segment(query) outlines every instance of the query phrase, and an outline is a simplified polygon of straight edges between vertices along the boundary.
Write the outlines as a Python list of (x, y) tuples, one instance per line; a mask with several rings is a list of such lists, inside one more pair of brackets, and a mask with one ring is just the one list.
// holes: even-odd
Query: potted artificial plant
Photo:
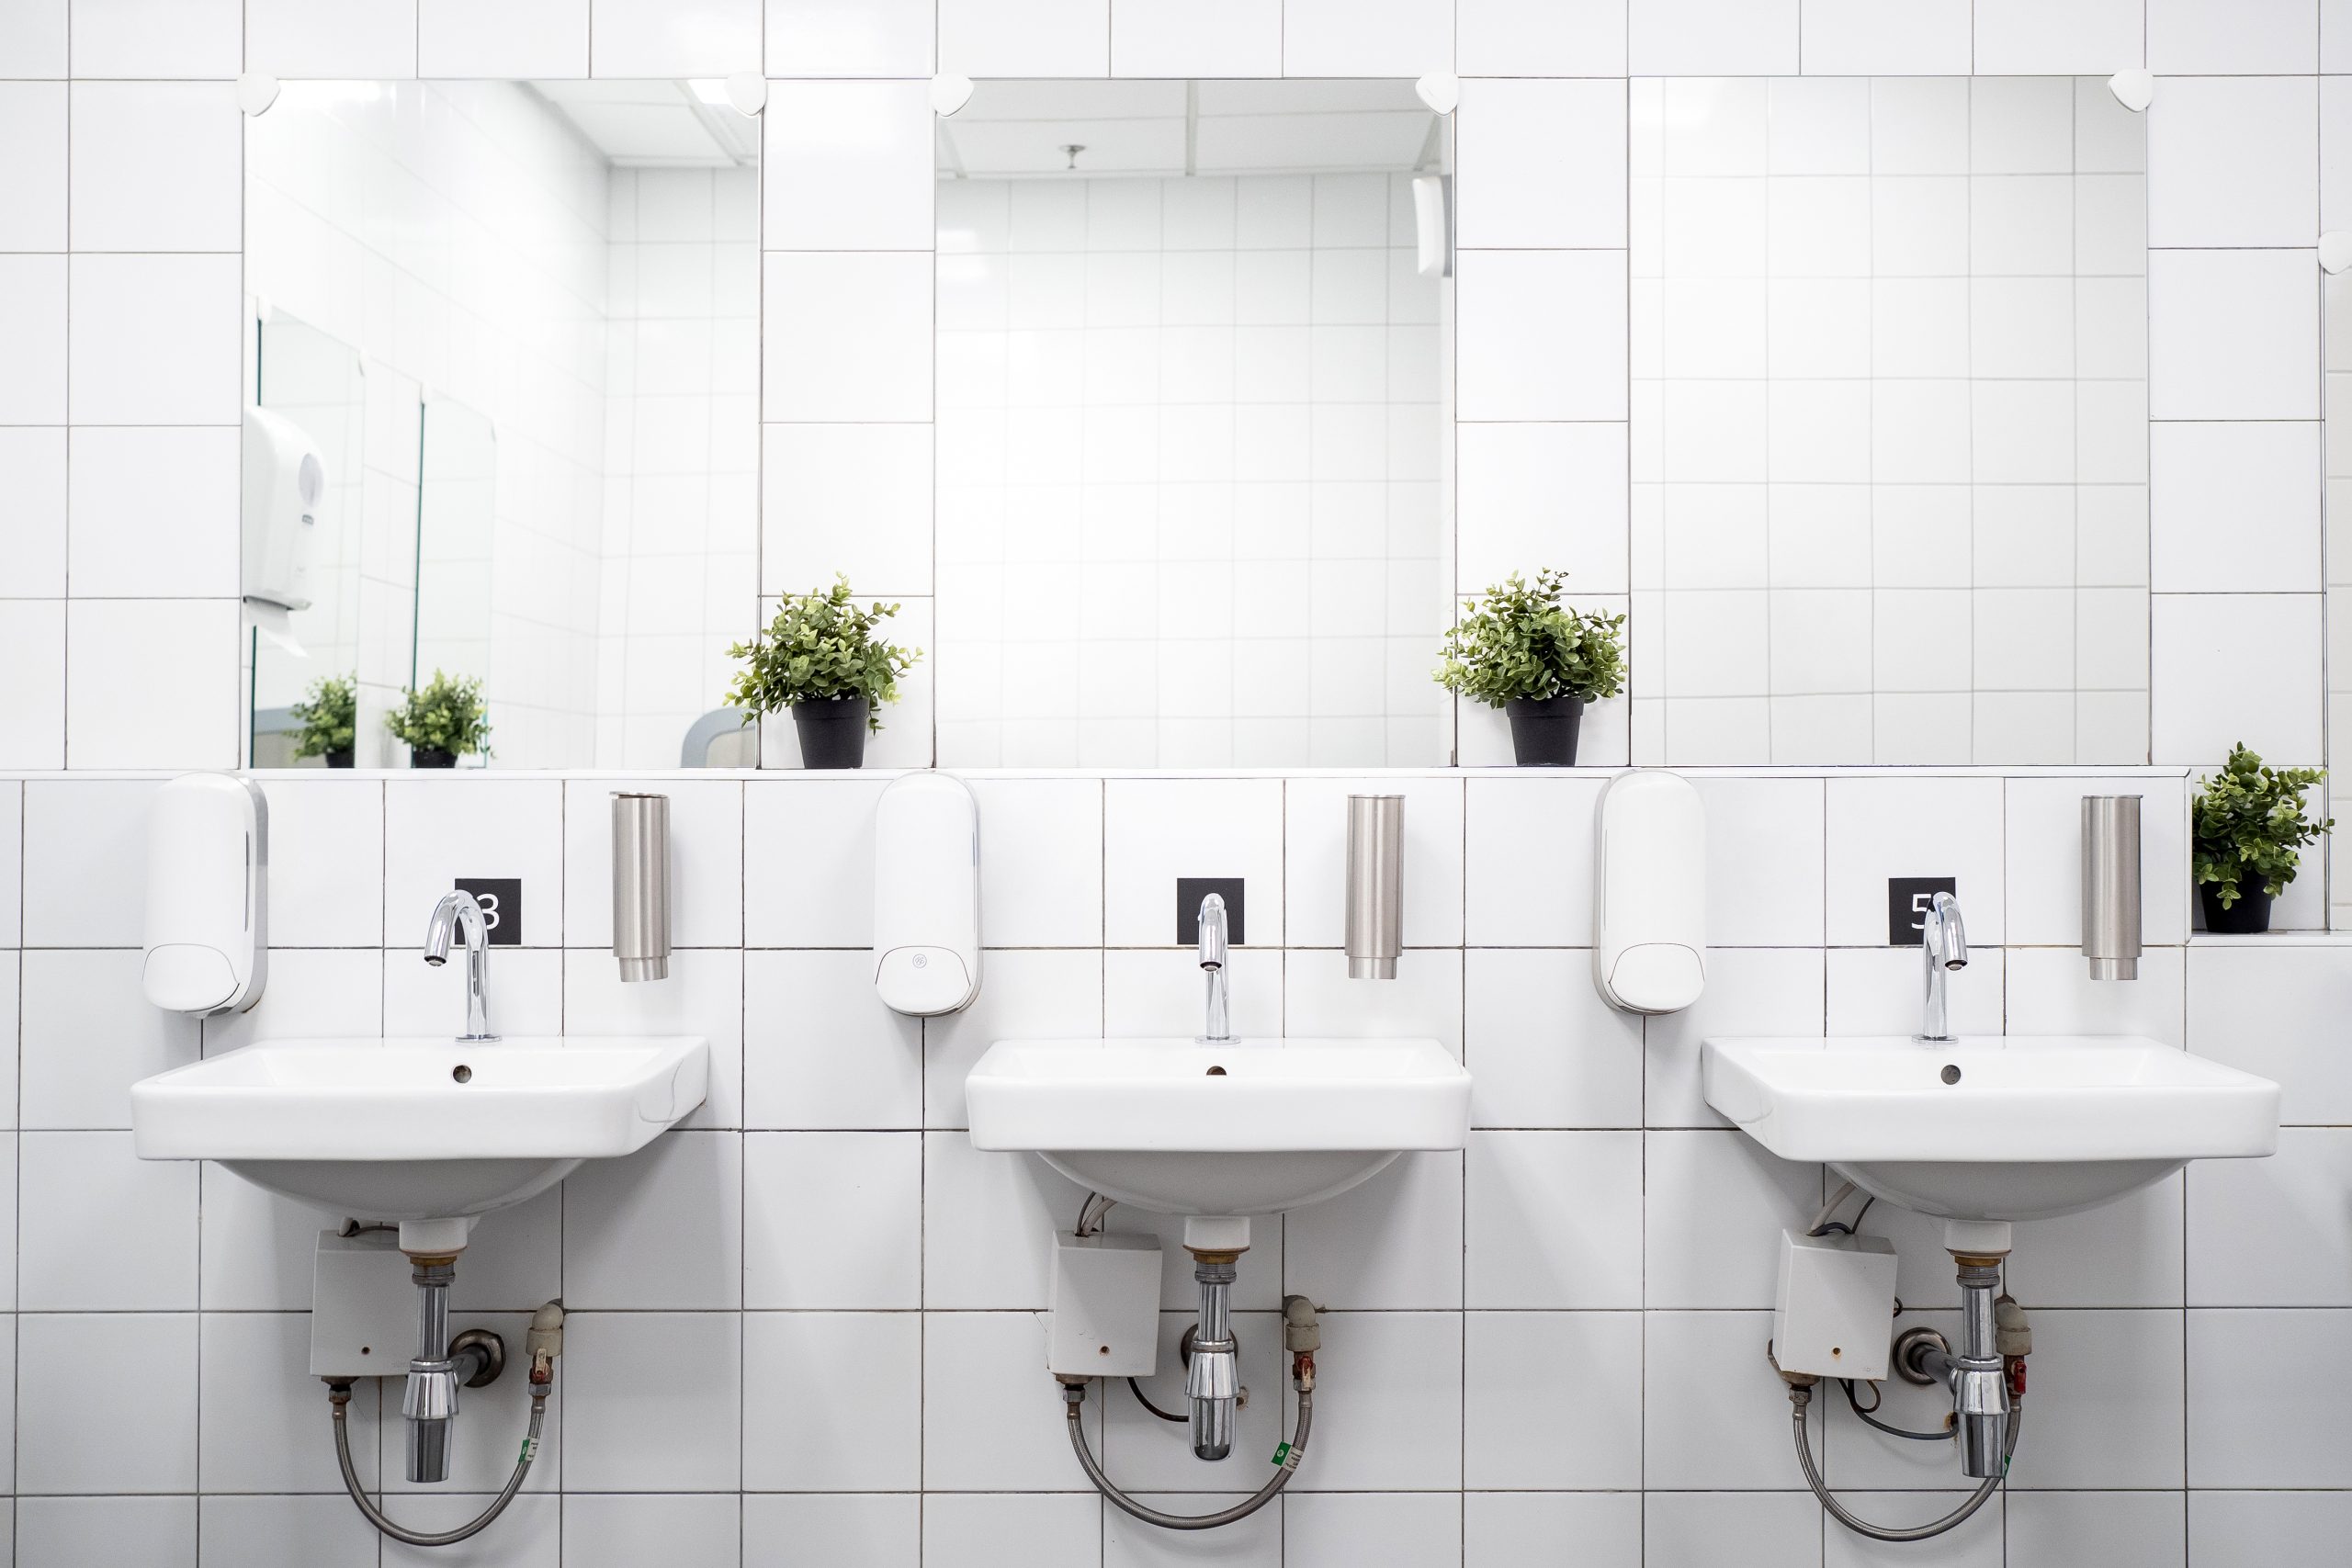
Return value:
[(451, 677), (438, 670), (423, 690), (404, 691), (402, 705), (387, 715), (387, 727), (394, 736), (411, 748), (411, 765), (415, 768), (452, 768), (458, 754), (477, 751), (488, 757), (490, 730), (479, 677)]
[(312, 682), (302, 700), (291, 705), (288, 716), (300, 727), (294, 754), (297, 758), (322, 756), (327, 768), (353, 768), (356, 740), (356, 676), (328, 674)]
[(2297, 875), (2299, 864), (2298, 848), (2332, 830), (2332, 819), (2312, 822), (2304, 813), (2303, 791), (2325, 778), (2324, 769), (2271, 769), (2241, 743), (2234, 746), (2223, 769), (2208, 779), (2192, 804), (2193, 871), (2208, 931), (2224, 933), (2250, 933), (2268, 931), (2272, 902)]
[(1545, 568), (1530, 586), (1516, 573), (1464, 604), (1464, 615), (1445, 637), (1436, 679), (1454, 693), (1505, 711), (1510, 718), (1516, 762), (1521, 765), (1573, 766), (1582, 711), (1590, 701), (1617, 695), (1623, 690), (1624, 668), (1621, 632), (1625, 616), (1577, 611), (1562, 604), (1566, 574)]
[(831, 591), (781, 596), (777, 612), (761, 639), (731, 647), (729, 656), (743, 661), (726, 697), (728, 705), (745, 710), (745, 721), (790, 707), (806, 767), (813, 769), (861, 767), (867, 734), (879, 729), (878, 705), (897, 699), (897, 681), (920, 659), (920, 653), (876, 638), (876, 628), (901, 607), (897, 604), (855, 605), (847, 579), (839, 576)]

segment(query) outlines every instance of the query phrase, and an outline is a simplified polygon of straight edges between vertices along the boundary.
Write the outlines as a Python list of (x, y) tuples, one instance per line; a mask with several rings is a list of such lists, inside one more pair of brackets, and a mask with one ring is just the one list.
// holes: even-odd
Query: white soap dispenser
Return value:
[(147, 999), (162, 1010), (202, 1016), (248, 1010), (259, 1000), (265, 988), (266, 963), (267, 811), (262, 790), (250, 779), (205, 772), (172, 779), (158, 789), (150, 809), (142, 979)]
[(977, 997), (980, 982), (979, 897), (979, 842), (977, 800), (963, 781), (947, 773), (927, 772), (905, 774), (885, 789), (876, 812), (875, 899), (876, 984), (882, 1001), (899, 1013), (933, 1017), (962, 1010)]
[(1637, 1013), (1679, 1011), (1696, 1001), (1703, 989), (1705, 941), (1705, 821), (1703, 803), (1690, 783), (1669, 771), (1638, 770), (1617, 776), (1603, 793), (1598, 811), (1594, 878), (1593, 958), (1596, 985), (1610, 1004)]

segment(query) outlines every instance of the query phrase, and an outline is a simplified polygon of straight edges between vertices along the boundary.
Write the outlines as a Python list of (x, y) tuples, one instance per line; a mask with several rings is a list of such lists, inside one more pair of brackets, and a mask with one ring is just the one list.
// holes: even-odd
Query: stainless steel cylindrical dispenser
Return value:
[(1401, 949), (1402, 795), (1350, 795), (1348, 800), (1345, 942), (1350, 978), (1394, 979)]
[(658, 794), (616, 793), (612, 797), (612, 834), (613, 949), (623, 982), (665, 979), (671, 950), (669, 821), (669, 796)]
[(2135, 980), (2137, 963), (2143, 950), (2141, 797), (2136, 795), (2083, 796), (2081, 807), (2081, 948), (2094, 980)]

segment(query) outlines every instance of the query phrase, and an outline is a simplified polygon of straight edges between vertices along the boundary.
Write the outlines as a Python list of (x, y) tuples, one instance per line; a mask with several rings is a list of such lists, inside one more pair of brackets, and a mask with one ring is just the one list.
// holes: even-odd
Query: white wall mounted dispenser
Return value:
[(978, 995), (980, 983), (979, 894), (979, 841), (977, 801), (965, 783), (948, 773), (928, 772), (905, 774), (885, 789), (876, 812), (874, 979), (882, 1000), (895, 1010), (913, 1016), (933, 1016), (961, 1010)]
[(1637, 770), (1617, 776), (1605, 790), (1597, 810), (1593, 930), (1594, 975), (1600, 995), (1613, 1006), (1641, 1013), (1668, 1013), (1691, 1006), (1703, 990), (1705, 942), (1705, 819), (1703, 803), (1690, 782), (1668, 771)]
[(316, 446), (298, 424), (273, 411), (249, 406), (244, 410), (242, 459), (243, 596), (250, 601), (285, 610), (304, 609), (311, 604), (308, 575), (311, 544), (327, 477)]
[(266, 950), (267, 811), (262, 790), (248, 778), (205, 772), (174, 779), (159, 787), (150, 809), (142, 976), (147, 999), (162, 1010), (202, 1016), (250, 1009), (260, 998), (266, 985)]

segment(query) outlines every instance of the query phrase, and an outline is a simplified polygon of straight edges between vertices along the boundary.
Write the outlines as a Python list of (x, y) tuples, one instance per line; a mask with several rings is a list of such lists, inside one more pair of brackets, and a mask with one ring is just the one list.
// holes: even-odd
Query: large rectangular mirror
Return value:
[[(751, 747), (732, 713), (711, 724), (729, 680), (728, 647), (757, 626), (758, 317), (758, 121), (735, 111), (717, 82), (289, 82), (247, 130), (245, 270), (252, 311), (251, 401), (289, 426), (276, 450), (318, 464), (303, 589), (254, 580), (265, 552), (247, 542), (252, 760), (255, 765), (399, 765), (411, 755), (384, 723), (405, 693), (443, 678), (481, 683), (489, 748), (458, 755), (458, 766), (666, 768), (746, 760)], [(350, 682), (355, 710), (350, 746), (324, 754), (303, 739), (322, 682)], [(249, 431), (247, 496), (263, 492)]]
[(2102, 79), (1835, 78), (1636, 79), (1631, 85), (1634, 761), (1651, 763), (2130, 763), (2148, 759), (2146, 155), (2143, 119), (2119, 104)]
[(1450, 707), (1430, 676), (1450, 609), (1451, 282), (1445, 276), (1449, 125), (1404, 81), (1274, 81), (985, 82), (937, 133), (936, 750), (941, 766), (1441, 766), (1452, 758)]

